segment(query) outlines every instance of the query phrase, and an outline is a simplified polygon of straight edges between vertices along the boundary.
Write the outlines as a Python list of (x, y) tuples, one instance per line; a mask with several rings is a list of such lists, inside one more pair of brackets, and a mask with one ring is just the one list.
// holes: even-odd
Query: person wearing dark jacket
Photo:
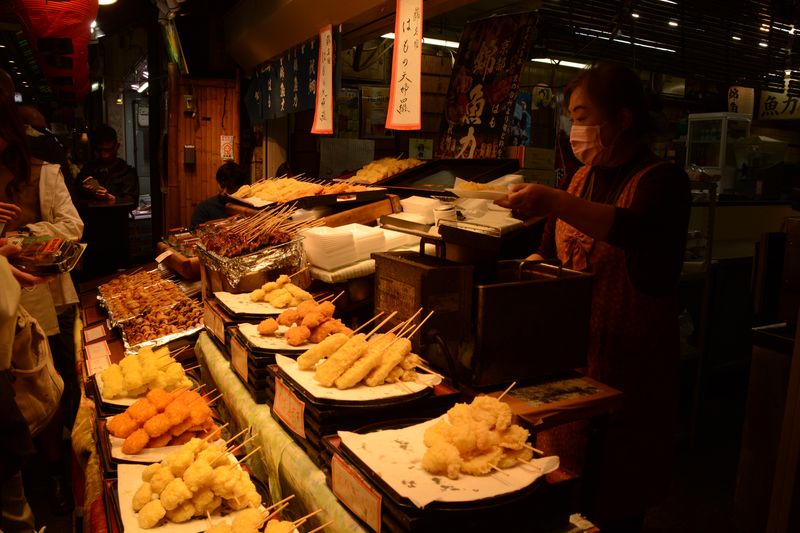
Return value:
[(116, 131), (108, 125), (100, 125), (92, 136), (97, 159), (87, 162), (76, 179), (81, 186), (83, 196), (88, 199), (133, 204), (131, 210), (138, 205), (139, 191), (139, 182), (136, 170), (117, 155), (120, 145), (117, 139)]
[(219, 193), (199, 203), (195, 208), (192, 215), (190, 226), (192, 230), (201, 224), (213, 220), (227, 217), (228, 215), (225, 210), (225, 205), (226, 201), (223, 193), (231, 194), (235, 192), (242, 186), (249, 182), (249, 176), (246, 169), (242, 166), (230, 160), (219, 167), (216, 174), (216, 180), (220, 188)]

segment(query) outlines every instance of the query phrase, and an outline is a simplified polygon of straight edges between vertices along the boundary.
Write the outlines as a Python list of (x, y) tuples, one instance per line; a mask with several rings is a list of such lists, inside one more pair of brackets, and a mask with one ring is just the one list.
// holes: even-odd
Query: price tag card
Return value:
[(280, 378), (275, 378), (275, 396), (273, 406), (273, 410), (278, 417), (294, 432), (302, 438), (306, 438), (304, 426), (304, 411), (305, 405), (285, 384)]
[(105, 325), (101, 323), (101, 324), (84, 329), (84, 335), (85, 343), (88, 344), (93, 342), (106, 336), (107, 332)]
[(173, 250), (166, 250), (157, 256), (155, 259), (156, 262), (159, 263), (163, 262), (166, 258), (173, 254)]
[(87, 369), (88, 375), (93, 375), (109, 367), (111, 363), (110, 360), (111, 351), (106, 341), (101, 341), (85, 345)]
[(236, 337), (232, 337), (230, 350), (231, 360), (231, 365), (244, 382), (247, 382), (248, 378), (248, 353), (246, 349), (239, 341)]
[(204, 325), (220, 342), (225, 343), (225, 334), (224, 323), (222, 319), (206, 301), (204, 308)]
[(381, 495), (376, 491), (349, 465), (336, 454), (334, 454), (331, 465), (332, 490), (339, 500), (345, 504), (348, 508), (376, 532), (381, 533)]

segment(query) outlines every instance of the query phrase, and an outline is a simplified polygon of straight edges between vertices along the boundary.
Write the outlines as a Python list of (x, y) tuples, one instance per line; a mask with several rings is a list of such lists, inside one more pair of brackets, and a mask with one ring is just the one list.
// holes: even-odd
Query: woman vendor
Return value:
[(541, 185), (521, 185), (497, 202), (529, 220), (549, 216), (540, 249), (528, 259), (558, 257), (565, 267), (594, 274), (588, 355), (588, 375), (623, 392), (623, 410), (612, 418), (597, 469), (597, 486), (590, 488), (587, 514), (598, 522), (603, 531), (639, 531), (646, 509), (658, 501), (667, 485), (670, 466), (672, 434), (677, 402), (679, 349), (677, 287), (683, 259), (690, 206), (689, 180), (684, 170), (655, 156), (648, 148), (649, 119), (640, 80), (634, 72), (620, 65), (602, 64), (581, 73), (565, 90), (565, 103), (572, 121), (570, 143), (577, 158), (583, 163), (565, 192)]

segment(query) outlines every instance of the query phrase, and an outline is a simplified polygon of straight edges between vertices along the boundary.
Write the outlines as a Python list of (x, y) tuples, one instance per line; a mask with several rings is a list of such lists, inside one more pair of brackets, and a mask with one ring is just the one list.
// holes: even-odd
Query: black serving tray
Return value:
[(454, 196), (445, 190), (453, 187), (456, 177), (466, 180), (481, 183), (485, 183), (510, 173), (516, 172), (519, 168), (519, 161), (515, 159), (441, 159), (428, 162), (399, 173), (380, 182), (381, 186), (385, 186), (389, 191), (404, 196), (417, 195), (426, 196), (439, 195)]
[[(304, 197), (285, 203), (292, 204), (301, 209), (309, 209), (317, 207), (357, 204), (377, 201), (385, 198), (387, 192), (385, 188), (369, 185), (365, 185), (369, 189), (364, 191), (335, 194), (317, 195)], [(244, 200), (227, 194), (225, 200), (254, 209), (263, 209), (276, 206), (279, 202), (274, 202), (261, 207), (256, 207)], [(319, 183), (323, 185), (329, 185), (332, 183), (324, 182)]]

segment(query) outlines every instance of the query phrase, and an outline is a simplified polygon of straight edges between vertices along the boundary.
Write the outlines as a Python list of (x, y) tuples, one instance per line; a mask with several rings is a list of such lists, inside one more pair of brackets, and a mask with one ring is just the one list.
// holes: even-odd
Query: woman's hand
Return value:
[(561, 196), (563, 192), (557, 189), (537, 184), (518, 184), (511, 187), (506, 197), (496, 200), (494, 203), (502, 207), (509, 208), (516, 214), (526, 219), (539, 218), (546, 216), (557, 210), (558, 204)]
[[(22, 287), (31, 287), (49, 282), (51, 278), (40, 277), (29, 274), (22, 271), (9, 263), (10, 272)], [(0, 255), (9, 258), (21, 252), (21, 248), (17, 246), (8, 243), (6, 238), (0, 238)]]
[(21, 214), (21, 209), (17, 205), (8, 203), (0, 202), (0, 223), (7, 223), (12, 221)]

